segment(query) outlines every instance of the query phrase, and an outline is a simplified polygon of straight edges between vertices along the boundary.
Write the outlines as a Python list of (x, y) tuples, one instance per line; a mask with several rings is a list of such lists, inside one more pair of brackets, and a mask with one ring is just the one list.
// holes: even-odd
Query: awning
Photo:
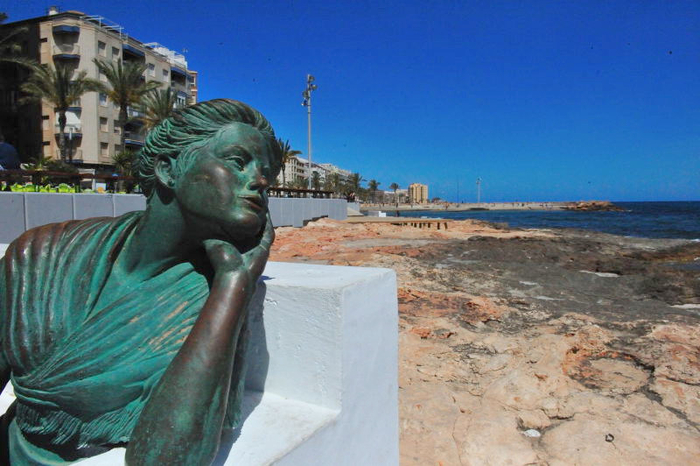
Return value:
[(127, 52), (141, 57), (145, 57), (145, 52), (135, 47), (128, 44), (123, 44), (122, 48), (123, 48), (124, 52)]
[(56, 33), (78, 33), (81, 31), (80, 30), (79, 26), (63, 25), (56, 25), (58, 26), (53, 26), (53, 32)]

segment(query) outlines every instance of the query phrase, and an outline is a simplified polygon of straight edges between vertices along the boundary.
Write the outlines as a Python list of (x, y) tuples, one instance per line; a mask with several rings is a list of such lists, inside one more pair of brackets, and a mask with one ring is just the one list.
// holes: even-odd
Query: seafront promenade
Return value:
[(360, 207), (362, 212), (379, 210), (384, 211), (446, 211), (450, 212), (477, 210), (565, 210), (573, 204), (570, 202), (500, 202), (496, 203), (441, 203), (419, 204), (400, 204), (397, 206), (391, 203), (371, 204), (364, 204)]

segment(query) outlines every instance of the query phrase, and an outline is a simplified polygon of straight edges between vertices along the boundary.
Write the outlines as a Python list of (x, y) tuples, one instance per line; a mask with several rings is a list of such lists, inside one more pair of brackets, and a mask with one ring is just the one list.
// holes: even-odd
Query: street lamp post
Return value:
[(481, 183), (481, 179), (479, 176), (476, 181), (477, 189), (477, 203), (480, 203), (480, 195)]
[(316, 90), (317, 86), (313, 83), (315, 80), (314, 76), (307, 74), (306, 87), (302, 93), (303, 99), (302, 106), (307, 107), (308, 133), (308, 189), (312, 189), (312, 153), (311, 130), (311, 97), (312, 91)]

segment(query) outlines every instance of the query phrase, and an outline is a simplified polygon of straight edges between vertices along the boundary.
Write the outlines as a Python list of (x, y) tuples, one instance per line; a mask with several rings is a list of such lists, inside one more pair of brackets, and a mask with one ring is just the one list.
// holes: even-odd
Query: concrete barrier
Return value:
[[(398, 465), (398, 331), (396, 281), (394, 272), (387, 269), (324, 266), (270, 262), (267, 266), (251, 306), (250, 320), (252, 333), (242, 427), (224, 438), (215, 464), (219, 466), (298, 465)], [(125, 449), (119, 448), (80, 463), (86, 466), (123, 465)], [(0, 395), (0, 410), (4, 410), (14, 400), (10, 389)]]
[[(66, 194), (44, 193), (16, 193), (0, 192), (0, 242), (8, 243), (28, 229), (46, 224), (69, 220), (105, 216), (119, 216), (131, 211), (144, 210), (146, 206), (146, 198), (140, 195), (106, 194)], [(301, 227), (308, 221), (324, 217), (340, 220), (347, 218), (347, 201), (339, 199), (290, 198), (270, 198), (269, 207), (274, 226), (288, 226)]]

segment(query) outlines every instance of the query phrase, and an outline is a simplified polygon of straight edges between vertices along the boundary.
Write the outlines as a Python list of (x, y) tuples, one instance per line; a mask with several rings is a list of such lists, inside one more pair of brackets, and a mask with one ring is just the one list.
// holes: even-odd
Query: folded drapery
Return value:
[[(114, 261), (143, 214), (137, 211), (115, 219), (105, 218), (67, 222), (40, 227), (27, 232), (9, 246), (0, 271), (0, 294), (3, 298), (2, 347), (12, 371), (12, 380), (17, 398), (16, 424), (26, 438), (44, 448), (66, 447), (77, 452), (127, 442), (149, 395), (186, 338), (209, 293), (208, 280), (189, 263), (180, 263), (145, 281), (128, 283), (116, 290), (104, 289)], [(226, 420), (228, 427), (234, 427), (238, 420), (244, 375), (245, 337), (239, 343)]]

